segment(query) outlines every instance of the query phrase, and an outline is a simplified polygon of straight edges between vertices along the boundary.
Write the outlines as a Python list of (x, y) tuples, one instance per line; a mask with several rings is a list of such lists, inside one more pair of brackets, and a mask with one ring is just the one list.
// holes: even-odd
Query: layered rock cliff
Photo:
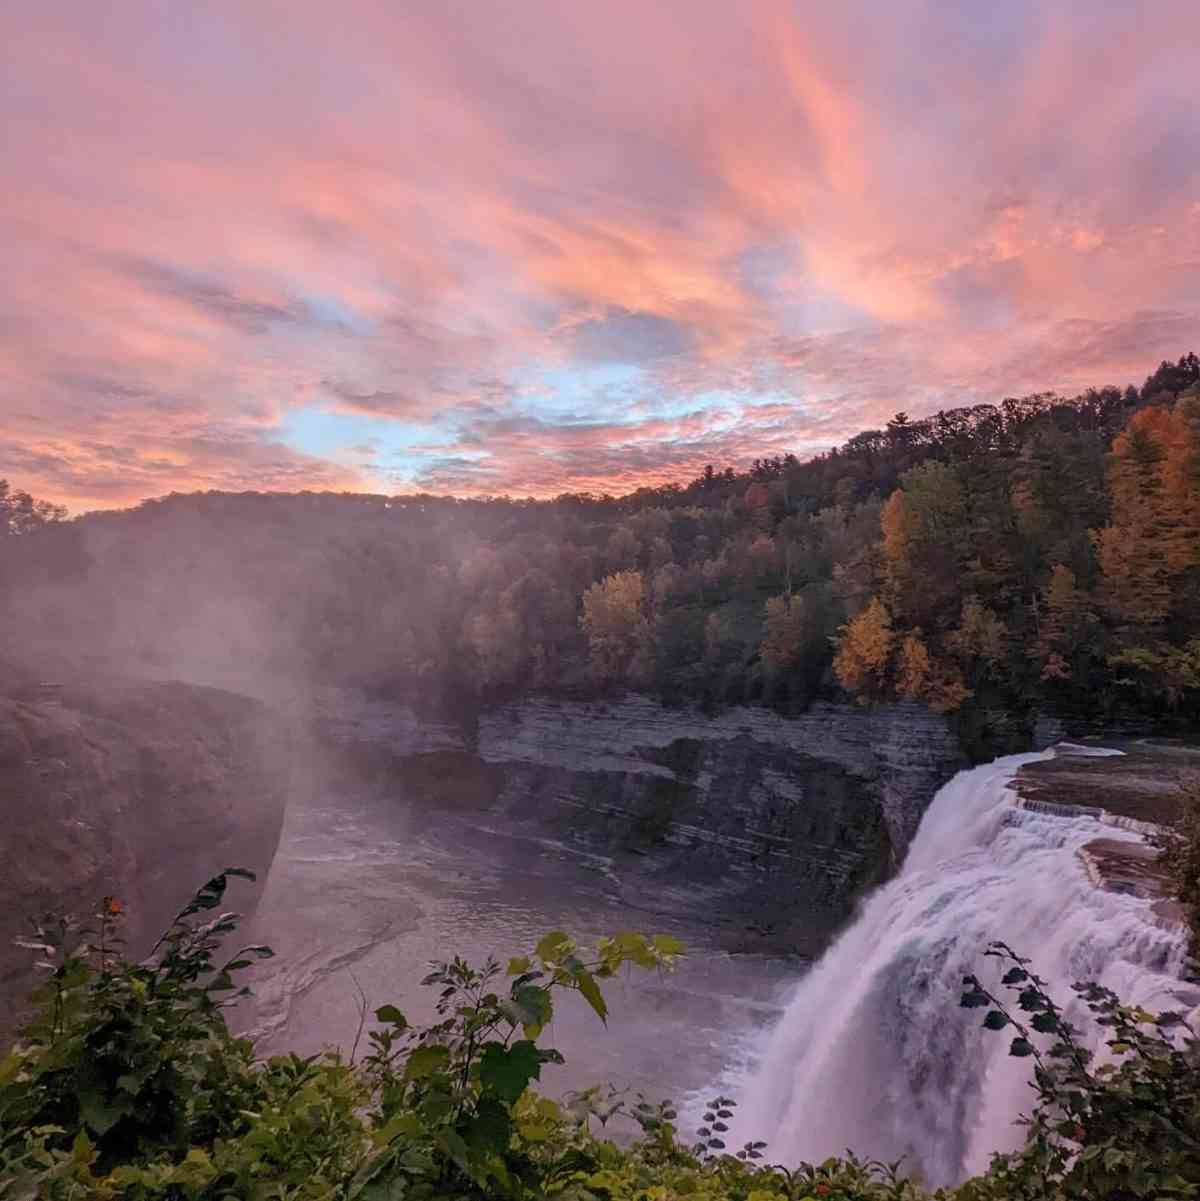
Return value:
[(409, 709), (329, 693), (318, 706), (318, 730), (328, 743), (372, 766), (378, 787), (426, 805), (478, 809), (481, 824), (529, 829), (614, 855), (641, 858), (632, 873), (648, 897), (684, 886), (705, 886), (747, 927), (769, 930), (791, 945), (816, 950), (848, 913), (856, 896), (901, 858), (936, 788), (966, 763), (947, 721), (917, 706), (896, 705), (867, 710), (822, 704), (793, 719), (763, 709), (736, 708), (711, 717), (694, 710), (669, 709), (640, 696), (609, 704), (532, 700), (485, 713), (471, 731), (419, 717)]
[[(12, 1004), (26, 992), (31, 979), (30, 953), (13, 947), (13, 938), (27, 930), (29, 919), (48, 911), (89, 914), (100, 896), (113, 895), (127, 904), (129, 950), (140, 955), (200, 883), (225, 866), (246, 866), (259, 873), (260, 887), (274, 854), (285, 808), (290, 758), (284, 729), (255, 701), (218, 690), (174, 683), (155, 684), (105, 681), (0, 696), (0, 856), (4, 869), (4, 903), (0, 916), (0, 1034), (12, 1025)], [(232, 908), (252, 908), (257, 892), (246, 887), (229, 896)]]

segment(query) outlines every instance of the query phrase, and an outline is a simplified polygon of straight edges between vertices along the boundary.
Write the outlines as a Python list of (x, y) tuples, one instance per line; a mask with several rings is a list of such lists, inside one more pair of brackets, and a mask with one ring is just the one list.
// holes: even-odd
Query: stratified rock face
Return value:
[[(100, 897), (111, 894), (127, 904), (129, 950), (140, 955), (201, 883), (226, 866), (245, 866), (259, 873), (261, 884), (275, 852), (285, 807), (288, 756), (283, 733), (258, 703), (222, 691), (179, 684), (112, 684), (62, 687), (61, 698), (0, 696), (0, 860), (3, 864), (4, 904), (0, 918), (0, 1038), (11, 1023), (4, 1015), (29, 986), (31, 954), (13, 947), (13, 937), (28, 930), (28, 917), (48, 912), (89, 914)], [(245, 912), (253, 906), (258, 891), (246, 885), (230, 889), (230, 907)]]
[[(527, 703), (484, 716), (480, 723), (478, 752), (491, 762), (525, 762), (577, 770), (657, 775), (694, 784), (712, 817), (718, 817), (720, 806), (776, 807), (814, 818), (831, 798), (809, 795), (820, 777), (846, 778), (849, 792), (864, 789), (877, 805), (895, 853), (902, 857), (935, 790), (966, 763), (945, 719), (918, 706), (895, 705), (866, 710), (820, 704), (798, 717), (786, 718), (766, 709), (736, 708), (711, 717), (695, 712), (666, 709), (645, 698), (632, 698), (617, 705)], [(674, 763), (655, 754), (679, 746), (685, 762)], [(688, 745), (695, 746), (696, 762), (686, 763)]]
[(903, 854), (937, 788), (966, 763), (946, 719), (915, 706), (900, 705), (868, 710), (822, 704), (793, 719), (762, 709), (737, 708), (710, 717), (696, 711), (668, 709), (640, 696), (609, 704), (529, 701), (484, 714), (470, 738), (451, 725), (419, 720), (408, 710), (330, 697), (323, 707), (323, 735), (343, 747), (386, 749), (392, 764), (383, 771), (400, 793), (439, 808), (475, 807), (496, 827), (536, 827), (553, 839), (573, 841), (605, 853), (643, 855), (642, 873), (663, 887), (711, 885), (721, 904), (735, 906), (747, 926), (789, 931), (790, 942), (816, 946), (845, 918), (856, 894), (882, 876)]

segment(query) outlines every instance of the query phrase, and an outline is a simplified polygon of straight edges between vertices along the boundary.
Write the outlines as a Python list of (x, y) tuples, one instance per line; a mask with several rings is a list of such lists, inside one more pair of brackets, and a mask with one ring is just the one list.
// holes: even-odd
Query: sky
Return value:
[(0, 477), (78, 511), (195, 489), (420, 491), (547, 496), (568, 490), (621, 492), (789, 451), (805, 457), (889, 418), (1039, 391), (1141, 381), (1160, 361), (1200, 347), (1200, 10), (1194, 0), (654, 0), (117, 0), (0, 0)]

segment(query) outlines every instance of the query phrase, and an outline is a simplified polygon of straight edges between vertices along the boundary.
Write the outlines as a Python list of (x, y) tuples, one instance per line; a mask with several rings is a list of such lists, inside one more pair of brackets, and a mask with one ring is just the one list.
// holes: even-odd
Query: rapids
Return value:
[(732, 1147), (750, 1138), (766, 1139), (772, 1159), (817, 1161), (846, 1150), (888, 1161), (901, 1158), (932, 1184), (951, 1183), (986, 1167), (992, 1151), (1016, 1148), (1022, 1136), (1016, 1119), (1033, 1104), (1029, 1060), (1008, 1057), (1008, 1037), (979, 1029), (979, 1013), (958, 1008), (963, 975), (977, 973), (986, 986), (999, 982), (995, 962), (981, 955), (989, 941), (1002, 939), (1032, 960), (1061, 1003), (1071, 998), (1071, 982), (1094, 979), (1153, 1010), (1180, 1007), (1185, 991), (1178, 978), (1186, 947), (1182, 930), (1157, 922), (1148, 901), (1099, 890), (1088, 881), (1076, 851), (1097, 836), (1136, 840), (1139, 836), (1084, 817), (1064, 819), (1014, 807), (1010, 783), (1019, 766), (1043, 755), (1013, 755), (959, 774), (936, 793), (899, 875), (867, 899), (854, 923), (798, 983), (773, 1029), (758, 1036), (742, 1085)]

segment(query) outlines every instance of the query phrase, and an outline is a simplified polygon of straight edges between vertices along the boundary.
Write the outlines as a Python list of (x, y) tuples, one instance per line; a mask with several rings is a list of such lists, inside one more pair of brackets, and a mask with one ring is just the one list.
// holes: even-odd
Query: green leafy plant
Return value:
[[(1016, 998), (1015, 1006), (1007, 1004), (972, 975), (965, 978), (961, 1006), (986, 1009), (984, 1029), (1011, 1032), (1010, 1055), (1032, 1058), (1038, 1102), (1028, 1121), (1027, 1145), (1015, 1156), (998, 1158), (990, 1174), (1011, 1188), (1005, 1197), (1062, 1197), (1116, 1201), (1148, 1197), (1191, 1197), (1200, 1195), (1200, 1041), (1180, 1013), (1154, 1014), (1122, 1003), (1113, 991), (1092, 983), (1074, 985), (1074, 990), (1105, 1033), (1110, 1057), (1098, 1064), (1030, 964), (1002, 942), (995, 942), (984, 953), (1008, 966), (1000, 985)], [(1038, 1033), (1052, 1039), (1045, 1051), (1038, 1046)]]
[[(768, 1162), (761, 1140), (727, 1151), (734, 1099), (713, 1097), (692, 1146), (679, 1139), (675, 1107), (628, 1092), (596, 1086), (557, 1101), (538, 1092), (543, 1068), (563, 1061), (543, 1040), (562, 992), (578, 992), (604, 1022), (609, 1019), (602, 983), (624, 968), (668, 970), (683, 952), (677, 940), (622, 932), (585, 953), (565, 932), (548, 933), (527, 956), (474, 966), (459, 958), (432, 965), (422, 982), (437, 992), (434, 1021), (418, 1029), (393, 1004), (378, 1007), (362, 1061), (336, 1053), (256, 1059), (251, 1043), (229, 1032), (224, 1011), (247, 990), (236, 978), (270, 949), (252, 945), (223, 960), (219, 946), (237, 927), (237, 914), (220, 910), (229, 882), (249, 874), (230, 868), (205, 884), (142, 963), (124, 958), (120, 903), (107, 897), (89, 924), (44, 920), (23, 943), (37, 955), (47, 978), (37, 991), (38, 1012), (18, 1043), (0, 1062), (0, 1201), (114, 1201), (227, 1201), (235, 1198), (304, 1201), (534, 1201), (1118, 1201), (1200, 1197), (1200, 1111), (1196, 1035), (1179, 1015), (1149, 1015), (1095, 985), (1077, 985), (1076, 993), (1108, 1036), (1108, 1061), (1094, 1064), (1079, 1034), (1026, 961), (1000, 942), (985, 951), (1005, 969), (997, 991), (967, 976), (962, 1006), (983, 1011), (983, 1028), (1008, 1035), (1011, 1054), (1031, 1060), (1038, 1095), (1024, 1148), (954, 1190), (928, 1193), (899, 1163), (885, 1164), (846, 1156), (788, 1168)], [(623, 1142), (609, 1135), (618, 1125), (634, 1132)]]

